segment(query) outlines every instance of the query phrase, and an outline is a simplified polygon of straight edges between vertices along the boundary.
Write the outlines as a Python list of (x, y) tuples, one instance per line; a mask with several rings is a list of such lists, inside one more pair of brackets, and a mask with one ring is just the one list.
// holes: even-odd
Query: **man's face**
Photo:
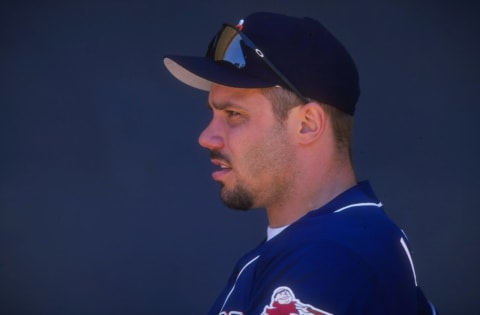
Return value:
[(288, 290), (284, 290), (277, 293), (274, 298), (279, 304), (288, 304), (292, 302), (292, 296)]
[(262, 94), (260, 89), (246, 89), (232, 88), (213, 84), (209, 96), (209, 105), (213, 114), (212, 119), (199, 138), (200, 145), (210, 150), (212, 163), (219, 167), (212, 174), (213, 179), (221, 184), (221, 199), (228, 207), (245, 210), (250, 208), (267, 207), (276, 203), (281, 203), (287, 192), (295, 169), (294, 160), (294, 152), (287, 126), (277, 120), (272, 110), (272, 106), (269, 100)]

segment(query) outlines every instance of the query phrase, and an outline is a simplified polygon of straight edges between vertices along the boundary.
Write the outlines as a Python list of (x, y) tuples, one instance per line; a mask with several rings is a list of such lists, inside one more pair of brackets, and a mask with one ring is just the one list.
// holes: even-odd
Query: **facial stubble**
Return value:
[(272, 178), (270, 183), (257, 188), (238, 177), (236, 182), (232, 188), (227, 188), (224, 183), (220, 183), (221, 187), (220, 192), (220, 197), (225, 206), (233, 209), (245, 211), (254, 208), (266, 207), (273, 200), (280, 203), (287, 193), (290, 181), (289, 172), (294, 168), (293, 157), (290, 146), (288, 142), (286, 128), (283, 123), (279, 122), (266, 135), (244, 154), (243, 158), (247, 163), (243, 173), (246, 177), (257, 178), (266, 174)]

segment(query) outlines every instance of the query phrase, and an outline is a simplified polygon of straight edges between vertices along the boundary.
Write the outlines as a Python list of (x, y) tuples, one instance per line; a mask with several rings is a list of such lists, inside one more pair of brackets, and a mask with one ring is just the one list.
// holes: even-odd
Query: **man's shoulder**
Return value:
[(266, 259), (279, 262), (283, 259), (287, 261), (298, 257), (300, 261), (317, 260), (325, 260), (334, 261), (338, 264), (359, 264), (368, 269), (373, 268), (377, 265), (398, 255), (403, 235), (401, 229), (392, 222), (383, 212), (382, 208), (368, 207), (358, 207), (347, 211), (317, 215), (311, 213), (290, 226), (265, 244), (265, 248), (262, 257)]
[(360, 204), (349, 204), (345, 207), (352, 207), (341, 211), (333, 211), (329, 213), (324, 213), (313, 211), (294, 223), (282, 232), (283, 236), (283, 242), (289, 243), (290, 242), (306, 243), (317, 242), (322, 243), (326, 241), (342, 244), (345, 243), (350, 247), (355, 246), (360, 246), (364, 243), (375, 244), (379, 245), (392, 239), (397, 239), (403, 235), (401, 230), (384, 212), (381, 204)]
[[(265, 244), (264, 249), (258, 261), (256, 273), (259, 279), (279, 284), (294, 283), (295, 289), (305, 301), (316, 301), (314, 297), (319, 296), (341, 308), (340, 305), (361, 305), (365, 301), (373, 302), (396, 300), (395, 296), (400, 296), (411, 302), (415, 289), (411, 267), (402, 245), (404, 240), (402, 231), (379, 208), (357, 207), (355, 213), (339, 212), (305, 218), (293, 224)], [(316, 305), (328, 305), (320, 300)]]

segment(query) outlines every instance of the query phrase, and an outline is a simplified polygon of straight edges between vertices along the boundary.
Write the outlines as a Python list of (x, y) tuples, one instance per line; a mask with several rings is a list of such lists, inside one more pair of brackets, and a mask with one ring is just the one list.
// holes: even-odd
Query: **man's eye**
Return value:
[(238, 112), (234, 111), (226, 111), (227, 115), (227, 116), (231, 117), (240, 115)]

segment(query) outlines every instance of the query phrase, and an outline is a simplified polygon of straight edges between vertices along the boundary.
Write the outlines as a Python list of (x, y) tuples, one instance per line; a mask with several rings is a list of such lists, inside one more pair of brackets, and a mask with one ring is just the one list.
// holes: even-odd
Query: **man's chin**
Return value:
[(249, 193), (244, 189), (236, 187), (235, 189), (229, 189), (222, 184), (220, 191), (220, 197), (225, 206), (229, 208), (242, 211), (246, 211), (254, 208), (254, 204), (253, 199)]

